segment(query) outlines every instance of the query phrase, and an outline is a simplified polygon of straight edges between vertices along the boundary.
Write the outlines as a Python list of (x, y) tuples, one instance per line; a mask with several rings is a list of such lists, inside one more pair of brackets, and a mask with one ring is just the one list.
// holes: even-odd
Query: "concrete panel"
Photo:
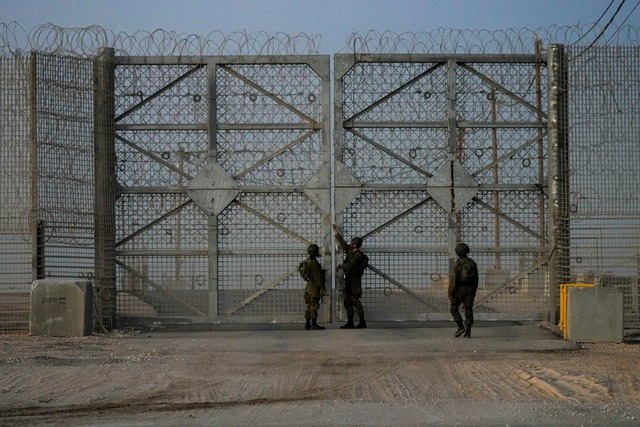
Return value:
[(87, 282), (77, 282), (70, 280), (35, 280), (32, 285), (31, 294), (29, 331), (31, 335), (64, 336), (85, 336), (92, 334), (93, 324), (93, 291), (92, 284)]
[(575, 342), (622, 342), (624, 329), (623, 316), (623, 294), (620, 289), (609, 287), (569, 287), (567, 291), (567, 328), (566, 339)]

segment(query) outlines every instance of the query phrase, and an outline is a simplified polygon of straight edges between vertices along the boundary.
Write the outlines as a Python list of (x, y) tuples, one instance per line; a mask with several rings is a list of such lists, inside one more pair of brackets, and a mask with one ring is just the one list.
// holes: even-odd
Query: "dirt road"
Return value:
[(535, 323), (482, 323), (476, 326), (472, 339), (453, 338), (454, 325), (444, 322), (415, 325), (372, 324), (367, 330), (339, 330), (336, 325), (326, 331), (309, 331), (280, 326), (264, 327), (259, 330), (233, 330), (219, 326), (212, 330), (131, 332), (81, 338), (0, 336), (0, 425), (167, 426), (246, 425), (467, 425), (471, 424), (640, 425), (640, 345), (632, 343), (618, 344), (577, 344), (564, 341), (550, 329)]

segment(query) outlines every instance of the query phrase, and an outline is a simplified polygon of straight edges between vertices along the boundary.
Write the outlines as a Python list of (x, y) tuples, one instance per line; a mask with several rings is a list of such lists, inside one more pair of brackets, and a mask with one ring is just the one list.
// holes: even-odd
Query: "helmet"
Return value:
[(455, 250), (455, 252), (459, 257), (467, 255), (470, 251), (470, 250), (467, 244), (463, 243), (460, 243), (456, 245)]
[(319, 256), (319, 246), (315, 244), (310, 244), (307, 249), (308, 255), (312, 257), (316, 257)]
[(356, 245), (357, 248), (359, 248), (362, 246), (363, 242), (362, 238), (358, 237), (354, 237), (351, 239), (351, 243)]

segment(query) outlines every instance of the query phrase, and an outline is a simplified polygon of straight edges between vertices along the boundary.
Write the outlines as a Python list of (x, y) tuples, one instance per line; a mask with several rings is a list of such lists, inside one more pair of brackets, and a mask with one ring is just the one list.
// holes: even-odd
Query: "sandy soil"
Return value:
[(165, 426), (246, 425), (523, 425), (640, 425), (640, 345), (633, 342), (617, 344), (580, 344), (563, 341), (552, 328), (536, 323), (487, 323), (476, 325), (472, 339), (453, 338), (453, 324), (445, 322), (417, 326), (373, 324), (366, 330), (339, 330), (336, 325), (324, 331), (308, 331), (281, 326), (263, 327), (252, 330), (233, 330), (219, 326), (215, 330), (133, 331), (79, 338), (0, 336), (0, 425)]

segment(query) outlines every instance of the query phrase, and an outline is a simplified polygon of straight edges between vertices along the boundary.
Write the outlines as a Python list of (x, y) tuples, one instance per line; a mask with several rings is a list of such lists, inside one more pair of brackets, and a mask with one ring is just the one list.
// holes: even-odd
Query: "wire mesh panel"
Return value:
[(571, 191), (569, 211), (571, 220), (570, 237), (570, 272), (569, 283), (591, 283), (622, 288), (624, 295), (624, 327), (640, 328), (640, 309), (638, 295), (640, 268), (640, 201), (638, 195), (638, 178), (640, 174), (640, 145), (637, 140), (640, 133), (640, 117), (638, 113), (640, 78), (640, 50), (637, 46), (593, 47), (586, 51), (584, 46), (573, 46), (568, 50), (569, 62), (569, 99)]
[(116, 154), (116, 178), (121, 193), (116, 202), (116, 238), (118, 305), (118, 315), (126, 322), (131, 318), (186, 317), (208, 316), (207, 218), (184, 193), (184, 186), (207, 161), (208, 140), (206, 126), (208, 118), (206, 69), (200, 64), (174, 64), (166, 65), (116, 65), (115, 76)]
[(146, 58), (140, 61), (122, 56), (116, 69), (116, 136), (117, 178), (121, 194), (117, 202), (118, 310), (122, 318), (187, 318), (193, 321), (288, 321), (302, 318), (304, 285), (297, 273), (297, 265), (306, 255), (306, 248), (311, 242), (323, 246), (328, 224), (330, 176), (328, 172), (328, 58), (253, 57)]
[(219, 271), (220, 313), (237, 316), (256, 316), (267, 319), (279, 316), (283, 319), (301, 319), (302, 299), (304, 284), (297, 272), (298, 263), (304, 258), (309, 242), (322, 242), (324, 226), (321, 213), (317, 208), (309, 206), (309, 201), (304, 195), (296, 193), (245, 193), (223, 212), (219, 219), (219, 244), (220, 254), (218, 259)]
[(30, 63), (29, 58), (17, 56), (10, 58), (0, 58), (0, 157), (2, 164), (2, 171), (0, 175), (0, 260), (0, 333), (25, 332), (28, 328), (29, 302), (29, 293), (32, 277), (32, 196), (33, 188), (31, 158), (33, 151), (30, 126), (32, 114), (30, 100)]
[[(217, 161), (238, 185), (239, 194), (217, 218), (218, 235), (219, 315), (254, 321), (302, 321), (304, 284), (297, 272), (298, 263), (306, 257), (306, 247), (312, 243), (327, 248), (329, 202), (328, 57), (319, 57), (299, 63), (294, 58), (258, 64), (220, 63), (216, 68)], [(324, 320), (328, 315), (320, 312)], [(325, 256), (325, 264), (330, 260)]]
[(0, 291), (4, 294), (0, 308), (3, 324), (0, 330), (7, 331), (19, 330), (25, 333), (28, 329), (30, 291), (32, 280), (45, 278), (92, 279), (94, 268), (94, 203), (93, 92), (93, 60), (33, 53), (30, 60), (18, 57), (0, 59), (2, 69), (1, 76), (0, 104), (2, 108), (0, 133), (3, 167), (1, 188), (3, 201), (1, 242), (2, 268)]
[(37, 262), (41, 277), (52, 278), (86, 278), (93, 275), (94, 237), (94, 157), (93, 134), (93, 64), (92, 60), (48, 55), (36, 55), (37, 100), (38, 200), (38, 223), (41, 228), (43, 251)]
[(481, 271), (476, 311), (487, 317), (540, 318), (548, 309), (548, 282), (546, 261), (549, 251), (546, 223), (547, 200), (543, 192), (547, 173), (546, 106), (546, 69), (540, 55), (493, 58), (489, 55), (457, 57), (418, 55), (336, 55), (337, 101), (343, 103), (342, 114), (337, 118), (337, 162), (343, 164), (361, 185), (358, 190), (337, 183), (336, 196), (345, 188), (352, 193), (351, 202), (338, 217), (348, 236), (361, 236), (364, 240), (363, 250), (370, 254), (370, 269), (364, 279), (363, 305), (373, 320), (415, 320), (448, 316), (447, 288), (449, 268), (455, 256), (452, 249), (462, 240), (469, 245)]

